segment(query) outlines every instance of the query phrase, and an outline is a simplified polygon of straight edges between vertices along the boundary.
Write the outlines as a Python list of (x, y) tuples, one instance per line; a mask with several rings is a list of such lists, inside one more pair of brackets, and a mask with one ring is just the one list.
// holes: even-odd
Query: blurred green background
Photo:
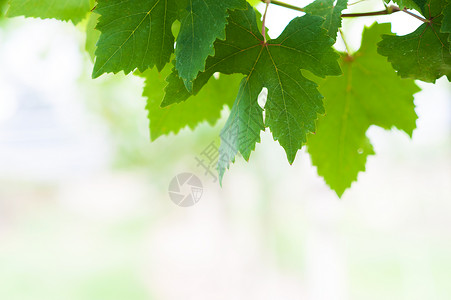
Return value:
[[(222, 188), (197, 164), (196, 157), (212, 142), (216, 142), (228, 111), (215, 127), (203, 123), (194, 131), (184, 129), (176, 136), (161, 137), (150, 143), (145, 99), (141, 97), (143, 78), (110, 74), (94, 81), (90, 77), (92, 63), (85, 49), (84, 23), (77, 27), (57, 21), (14, 18), (0, 23), (0, 299), (13, 300), (234, 299), (451, 299), (451, 84), (442, 78), (436, 85), (419, 83), (424, 90), (416, 95), (418, 127), (411, 140), (403, 133), (372, 127), (368, 133), (378, 155), (369, 157), (366, 170), (340, 200), (325, 184), (302, 150), (291, 167), (287, 162), (284, 151), (266, 131), (248, 163), (239, 158), (226, 174)], [(204, 189), (201, 201), (191, 208), (181, 208), (172, 203), (168, 195), (168, 185), (173, 176), (183, 172), (192, 172), (201, 179)], [(271, 36), (277, 36), (295, 13), (271, 6), (268, 22)], [(346, 21), (344, 28), (352, 38), (353, 47), (358, 48), (359, 28), (375, 21), (372, 19)], [(405, 16), (395, 16), (394, 30), (407, 33)], [(302, 1), (286, 1), (303, 7)]]

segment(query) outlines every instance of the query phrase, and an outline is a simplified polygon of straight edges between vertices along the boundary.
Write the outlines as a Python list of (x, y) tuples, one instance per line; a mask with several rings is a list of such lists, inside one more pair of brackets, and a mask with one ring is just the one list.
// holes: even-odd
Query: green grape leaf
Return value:
[(239, 151), (247, 161), (249, 160), (250, 154), (255, 148), (256, 143), (260, 141), (260, 131), (264, 131), (265, 127), (263, 120), (263, 110), (258, 104), (256, 100), (263, 87), (257, 82), (243, 78), (241, 82), (238, 94), (228, 119), (224, 127), (221, 132), (221, 143), (219, 149), (218, 171), (221, 184), (223, 176), (230, 163), (235, 161), (235, 157)]
[(246, 9), (247, 5), (245, 0), (231, 0), (227, 1), (207, 0), (190, 0), (188, 5), (187, 12), (181, 21), (181, 29), (177, 38), (175, 53), (176, 55), (176, 68), (180, 77), (183, 79), (187, 89), (192, 92), (192, 84), (198, 73), (204, 70), (207, 57), (214, 54), (213, 43), (217, 38), (221, 39), (225, 39), (225, 27), (227, 22), (228, 10), (241, 9)]
[(6, 10), (7, 8), (7, 4), (8, 0), (0, 0), (0, 19), (2, 19), (5, 15)]
[(11, 17), (21, 16), (39, 18), (43, 19), (48, 18), (52, 18), (65, 21), (71, 21), (76, 24), (86, 17), (87, 14), (90, 10), (90, 0), (66, 0), (62, 1), (48, 0), (10, 0), (10, 6), (6, 16)]
[(95, 60), (95, 51), (97, 47), (96, 44), (100, 36), (100, 32), (95, 28), (98, 21), (99, 15), (94, 13), (91, 13), (89, 17), (88, 21), (86, 25), (86, 34), (85, 45), (85, 49), (92, 61), (93, 63)]
[(241, 77), (240, 75), (227, 75), (221, 74), (218, 78), (212, 77), (202, 90), (198, 94), (188, 101), (161, 108), (160, 103), (164, 95), (164, 87), (166, 83), (164, 79), (172, 70), (167, 65), (160, 73), (155, 68), (147, 70), (139, 76), (146, 78), (143, 95), (147, 100), (147, 107), (151, 140), (155, 140), (162, 135), (167, 135), (171, 133), (177, 134), (183, 128), (187, 127), (194, 129), (201, 122), (206, 121), (213, 126), (219, 120), (221, 111), (225, 105), (232, 107), (235, 90), (228, 87), (239, 84)]
[(341, 26), (341, 14), (343, 10), (347, 8), (347, 0), (338, 0), (334, 7), (334, 0), (317, 0), (305, 7), (305, 12), (309, 14), (319, 16), (324, 18), (323, 28), (327, 30), (329, 36), (335, 40), (337, 36), (338, 30)]
[(390, 24), (375, 24), (368, 28), (364, 29), (361, 48), (351, 56), (342, 53), (341, 60), (341, 66), (344, 74), (339, 77), (328, 77), (320, 83), (320, 92), (324, 95), (326, 115), (318, 121), (316, 134), (308, 137), (307, 147), (312, 159), (312, 163), (317, 167), (318, 174), (323, 177), (328, 185), (340, 196), (357, 178), (358, 173), (365, 170), (365, 166), (368, 155), (374, 154), (373, 148), (366, 136), (366, 132), (371, 125), (379, 126), (385, 129), (398, 128), (411, 136), (414, 129), (417, 116), (414, 110), (413, 94), (420, 90), (411, 79), (401, 79), (384, 59), (377, 54), (375, 45), (380, 39), (381, 34), (390, 33)]
[(161, 70), (170, 59), (174, 49), (174, 37), (171, 30), (171, 26), (176, 19), (180, 8), (176, 0), (148, 0), (144, 1), (122, 0), (99, 0), (95, 12), (101, 15), (97, 27), (101, 34), (97, 44), (96, 59), (92, 76), (96, 78), (105, 73), (111, 72), (116, 73), (123, 71), (127, 74), (136, 69), (142, 72), (154, 66)]
[(378, 51), (381, 55), (386, 56), (400, 76), (404, 78), (411, 78), (434, 83), (439, 77), (446, 76), (451, 81), (451, 58), (449, 38), (449, 33), (444, 33), (440, 32), (441, 23), (443, 18), (442, 14), (442, 10), (445, 4), (444, 0), (428, 0), (424, 10), (426, 13), (426, 18), (430, 21), (420, 26), (413, 32), (405, 36), (383, 35), (383, 39), (378, 45)]
[(254, 6), (260, 3), (262, 3), (261, 0), (247, 0), (247, 1), (250, 5)]
[[(449, 2), (445, 7), (443, 10), (443, 17), (442, 21), (441, 32), (450, 34), (451, 32), (451, 1), (447, 1)], [(451, 51), (451, 34), (448, 36), (448, 40), (450, 47), (450, 53)]]
[[(405, 8), (412, 9), (416, 10), (421, 13), (424, 14), (424, 9), (426, 4), (426, 0), (392, 0), (395, 3), (402, 9), (405, 7)], [(389, 3), (391, 0), (385, 0), (386, 3)]]
[[(323, 112), (322, 97), (316, 88), (316, 84), (303, 76), (301, 69), (308, 70), (320, 77), (328, 75), (340, 75), (341, 71), (337, 62), (338, 56), (331, 47), (334, 42), (322, 27), (323, 18), (315, 16), (307, 15), (293, 19), (277, 39), (264, 41), (257, 24), (255, 11), (249, 6), (247, 10), (238, 10), (231, 12), (226, 29), (226, 39), (215, 41), (215, 55), (207, 59), (205, 71), (201, 73), (193, 83), (193, 92), (197, 93), (214, 72), (220, 72), (225, 74), (238, 73), (245, 74), (247, 83), (242, 83), (235, 105), (245, 105), (243, 103), (253, 103), (249, 111), (256, 116), (258, 110), (255, 105), (258, 94), (264, 86), (268, 89), (268, 99), (265, 106), (266, 118), (266, 124), (272, 132), (274, 139), (278, 141), (285, 150), (289, 163), (293, 162), (296, 154), (306, 140), (306, 133), (314, 131), (317, 114)], [(183, 92), (183, 82), (174, 72), (167, 80), (166, 94), (162, 104), (163, 106), (182, 101), (187, 98)], [(248, 146), (258, 140), (255, 136), (248, 136), (247, 139), (237, 139), (239, 144), (238, 150), (245, 157), (253, 146)], [(241, 126), (243, 122), (235, 126), (239, 128), (239, 132), (252, 132)], [(231, 110), (242, 116), (242, 107), (235, 107)], [(235, 118), (233, 113), (230, 118)], [(222, 139), (221, 143), (227, 142)]]

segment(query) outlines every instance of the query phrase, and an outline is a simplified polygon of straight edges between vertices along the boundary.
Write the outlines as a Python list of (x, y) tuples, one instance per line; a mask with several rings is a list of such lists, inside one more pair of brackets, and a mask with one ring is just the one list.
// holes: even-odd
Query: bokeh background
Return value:
[[(92, 62), (85, 50), (85, 23), (77, 26), (57, 21), (17, 18), (0, 20), (0, 299), (11, 300), (277, 299), (451, 299), (451, 85), (443, 77), (435, 85), (418, 82), (423, 91), (415, 95), (418, 128), (411, 139), (404, 133), (371, 127), (368, 133), (377, 154), (368, 158), (366, 171), (339, 200), (318, 175), (305, 152), (301, 151), (292, 166), (288, 164), (284, 151), (266, 131), (248, 163), (239, 159), (226, 174), (222, 188), (197, 163), (196, 158), (211, 142), (215, 142), (229, 112), (224, 110), (222, 120), (214, 127), (202, 123), (195, 131), (184, 129), (176, 136), (172, 135), (150, 142), (141, 78), (121, 75), (108, 75), (96, 80), (91, 79)], [(201, 201), (190, 208), (180, 208), (167, 196), (170, 179), (181, 172), (192, 172), (201, 179), (204, 189)], [(376, 22), (393, 21), (393, 31), (403, 35), (412, 31), (420, 22), (400, 12), (390, 16), (345, 20), (344, 32), (351, 47), (358, 50), (362, 27)], [(267, 20), (270, 35), (275, 38), (297, 13), (271, 5)], [(380, 1), (364, 1), (351, 6), (354, 12), (384, 9)], [(292, 0), (285, 2), (303, 6), (309, 2)], [(339, 40), (336, 49), (344, 49)]]

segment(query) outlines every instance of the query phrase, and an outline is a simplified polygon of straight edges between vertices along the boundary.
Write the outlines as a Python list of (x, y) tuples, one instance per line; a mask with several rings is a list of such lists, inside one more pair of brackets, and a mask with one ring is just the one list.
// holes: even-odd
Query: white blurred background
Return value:
[[(415, 95), (416, 112), (420, 116), (412, 139), (402, 132), (372, 127), (368, 133), (377, 154), (369, 157), (366, 170), (340, 200), (325, 184), (302, 150), (291, 167), (283, 150), (267, 131), (247, 164), (240, 158), (226, 174), (222, 188), (198, 166), (195, 157), (217, 137), (225, 119), (212, 128), (206, 124), (150, 143), (141, 78), (129, 76), (104, 76), (96, 81), (90, 78), (92, 63), (85, 52), (83, 27), (55, 21), (14, 18), (0, 23), (0, 299), (11, 300), (224, 299), (451, 299), (451, 84), (443, 77), (435, 85), (418, 82), (423, 91)], [(189, 208), (177, 207), (168, 197), (168, 185), (173, 176), (183, 172), (193, 172), (203, 181), (204, 192), (200, 202)], [(344, 31), (352, 48), (358, 49), (362, 27), (376, 21), (393, 21), (393, 32), (406, 35), (420, 22), (400, 12), (386, 17), (345, 20)], [(267, 20), (270, 35), (275, 38), (297, 13), (271, 5)], [(352, 6), (355, 12), (384, 9), (382, 3), (366, 1)], [(303, 7), (309, 2), (285, 1)], [(336, 48), (343, 49), (340, 40)]]

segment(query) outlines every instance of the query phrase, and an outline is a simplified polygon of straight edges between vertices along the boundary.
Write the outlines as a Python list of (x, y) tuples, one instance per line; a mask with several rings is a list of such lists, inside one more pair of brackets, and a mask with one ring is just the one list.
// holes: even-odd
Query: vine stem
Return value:
[(350, 49), (350, 48), (347, 43), (342, 30), (340, 29), (339, 28), (339, 32), (343, 42), (345, 46), (348, 57), (349, 57), (351, 52)]
[(366, 1), (364, 0), (359, 0), (357, 1), (352, 3), (348, 3), (347, 7), (348, 6), (352, 6), (360, 3)]
[(265, 11), (264, 12), (262, 22), (262, 33), (264, 41), (264, 44), (266, 44), (266, 29), (265, 25), (266, 17), (269, 5), (271, 2), (271, 0), (261, 0), (266, 3)]
[(275, 0), (262, 0), (260, 1), (267, 4), (269, 3), (283, 7), (298, 11), (303, 12), (304, 12), (304, 9), (296, 6), (279, 1)]
[[(415, 14), (407, 10), (406, 8), (402, 9), (399, 7), (394, 5), (390, 5), (383, 10), (374, 12), (354, 13), (342, 14), (341, 17), (365, 17), (369, 16), (388, 15), (397, 12), (402, 11), (419, 20), (426, 23), (430, 22), (430, 21)], [(289, 4), (280, 1), (274, 0), (260, 0), (267, 5), (266, 8), (267, 9), (269, 3), (290, 9), (301, 12), (305, 12), (305, 9)]]
[(374, 12), (356, 13), (342, 14), (341, 17), (362, 17), (371, 16), (386, 15), (391, 14), (402, 10), (397, 6), (391, 5), (392, 6), (387, 6), (386, 9), (379, 11)]
[(429, 20), (428, 20), (417, 15), (407, 10), (407, 8), (404, 8), (402, 11), (419, 20), (425, 23), (429, 23), (431, 21)]

